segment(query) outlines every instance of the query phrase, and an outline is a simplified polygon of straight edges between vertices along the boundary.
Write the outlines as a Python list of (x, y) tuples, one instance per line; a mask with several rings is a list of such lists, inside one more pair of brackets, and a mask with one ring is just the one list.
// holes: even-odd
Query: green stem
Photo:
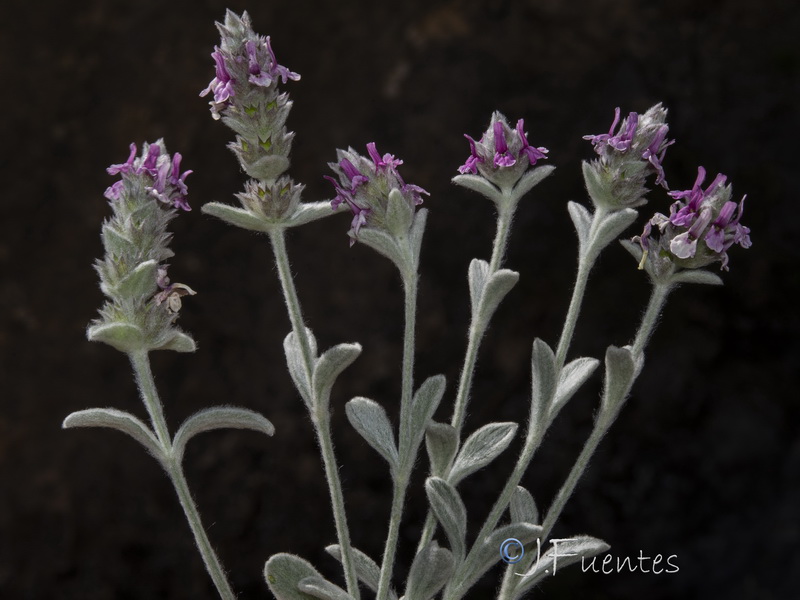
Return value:
[[(410, 416), (413, 397), (413, 381), (417, 292), (418, 286), (418, 276), (415, 268), (402, 273), (405, 293), (405, 324), (402, 374), (399, 437), (399, 464), (394, 477), (393, 496), (388, 531), (383, 556), (376, 600), (387, 600), (389, 592), (403, 511), (405, 497), (416, 452), (412, 446), (413, 432), (411, 431)], [(416, 266), (416, 260), (409, 260), (408, 264)]]
[(172, 458), (172, 444), (161, 403), (156, 389), (147, 350), (133, 352), (129, 355), (143, 402), (151, 418), (151, 422), (163, 451), (165, 457), (164, 466), (176, 492), (208, 572), (214, 583), (222, 600), (234, 600), (235, 596), (228, 581), (220, 561), (209, 541), (196, 506), (193, 500), (181, 465)]
[[(316, 397), (312, 397), (311, 411), (329, 490), (337, 535), (342, 555), (342, 562), (347, 590), (355, 600), (359, 600), (360, 596), (344, 502), (343, 494), (332, 438), (329, 415), (325, 409), (320, 407)], [(310, 392), (313, 396), (312, 376), (315, 358), (312, 353), (311, 344), (304, 323), (300, 304), (290, 267), (283, 228), (269, 234), (288, 313), (293, 331), (299, 342), (303, 356), (304, 368)]]

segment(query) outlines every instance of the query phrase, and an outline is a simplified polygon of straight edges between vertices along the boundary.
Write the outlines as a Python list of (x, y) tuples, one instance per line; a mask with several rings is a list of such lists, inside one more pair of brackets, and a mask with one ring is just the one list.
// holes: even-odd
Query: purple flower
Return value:
[[(719, 187), (724, 185), (726, 181), (726, 176), (719, 173), (712, 183), (704, 190), (701, 187), (706, 175), (706, 171), (702, 166), (698, 168), (698, 176), (691, 190), (669, 192), (670, 196), (677, 200), (670, 208), (670, 220), (673, 225), (691, 227), (699, 212), (700, 207), (706, 198), (715, 190)], [(685, 203), (680, 201), (688, 199)]]
[(493, 126), (495, 151), (493, 163), (495, 167), (508, 167), (513, 166), (516, 162), (516, 160), (509, 151), (505, 136), (503, 125), (500, 121), (496, 121)]
[(427, 191), (418, 186), (405, 183), (396, 168), (404, 162), (387, 153), (382, 155), (378, 151), (374, 142), (367, 144), (368, 158), (359, 154), (352, 149), (337, 151), (338, 162), (328, 164), (339, 177), (324, 176), (333, 184), (337, 196), (331, 201), (332, 208), (336, 209), (344, 203), (349, 207), (353, 214), (350, 231), (352, 246), (362, 227), (385, 228), (389, 192), (397, 189), (411, 208), (422, 203), (422, 195), (428, 195)]
[(216, 70), (214, 79), (210, 82), (209, 86), (200, 93), (201, 98), (213, 91), (214, 101), (217, 104), (224, 104), (229, 103), (230, 99), (235, 95), (233, 84), (235, 83), (229, 72), (225, 63), (225, 59), (219, 47), (215, 46), (214, 52), (211, 55), (215, 62)]
[(110, 175), (116, 175), (121, 173), (126, 174), (130, 172), (133, 168), (133, 164), (137, 153), (137, 147), (133, 142), (130, 146), (130, 155), (125, 163), (112, 165), (107, 168), (107, 173)]
[(470, 145), (470, 156), (463, 165), (458, 168), (458, 171), (462, 174), (470, 173), (474, 174), (478, 174), (477, 164), (485, 161), (482, 157), (478, 155), (476, 148), (476, 141), (470, 136), (464, 133), (464, 136), (468, 141)]
[(662, 125), (658, 130), (653, 140), (647, 147), (642, 154), (642, 158), (650, 163), (656, 171), (657, 175), (655, 182), (656, 185), (660, 185), (668, 190), (668, 185), (666, 181), (662, 163), (667, 147), (673, 144), (675, 140), (666, 141), (666, 136), (668, 132), (668, 125)]
[(376, 148), (376, 144), (373, 142), (367, 144), (367, 150), (375, 165), (376, 169), (388, 168), (396, 171), (396, 167), (403, 164), (402, 160), (397, 159), (392, 155), (387, 153), (381, 157)]
[(534, 166), (538, 160), (547, 158), (546, 154), (550, 151), (546, 148), (542, 147), (537, 148), (530, 145), (525, 134), (523, 129), (524, 125), (524, 119), (519, 119), (516, 126), (517, 133), (522, 143), (522, 146), (520, 150), (520, 156), (524, 155), (528, 157), (530, 166)]
[(297, 81), (301, 76), (278, 64), (271, 46), (270, 37), (251, 39), (244, 44), (248, 62), (249, 82), (262, 87), (267, 87), (280, 78), (284, 84), (289, 79)]
[[(727, 178), (720, 173), (706, 189), (702, 187), (707, 171), (699, 166), (697, 178), (691, 190), (669, 192), (676, 200), (670, 208), (670, 216), (658, 213), (647, 223), (641, 236), (633, 239), (641, 245), (645, 254), (653, 252), (662, 259), (667, 259), (684, 268), (699, 268), (720, 260), (722, 270), (728, 270), (729, 258), (727, 252), (735, 243), (746, 249), (751, 247), (750, 229), (740, 224), (745, 197), (738, 203), (731, 200), (732, 192), (730, 185), (725, 185)], [(658, 235), (653, 231), (656, 226), (658, 230)]]
[(466, 133), (464, 137), (469, 141), (470, 154), (465, 163), (458, 168), (459, 173), (464, 174), (470, 173), (475, 175), (480, 174), (498, 185), (511, 185), (517, 180), (528, 166), (534, 166), (539, 160), (547, 158), (548, 148), (531, 146), (524, 131), (524, 119), (517, 120), (516, 129), (511, 129), (505, 117), (497, 111), (492, 116), (489, 127), (478, 142)]
[(615, 136), (614, 131), (619, 122), (621, 114), (620, 107), (615, 108), (615, 116), (611, 126), (607, 134), (591, 135), (583, 136), (583, 139), (591, 141), (594, 146), (596, 152), (602, 156), (606, 151), (606, 145), (619, 152), (626, 152), (632, 144), (638, 123), (638, 114), (634, 112), (629, 113), (628, 117), (624, 120)]
[(642, 115), (632, 112), (620, 123), (621, 114), (619, 106), (615, 110), (614, 118), (608, 133), (582, 136), (591, 142), (600, 158), (590, 164), (596, 176), (595, 186), (601, 183), (606, 189), (598, 191), (593, 197), (593, 201), (605, 204), (614, 209), (638, 206), (647, 202), (644, 198), (648, 190), (645, 185), (647, 176), (651, 173), (656, 173), (656, 184), (668, 189), (663, 166), (663, 162), (667, 148), (675, 142), (667, 139), (669, 128), (666, 122), (667, 111), (659, 103), (649, 109)]
[(177, 152), (172, 158), (167, 154), (162, 152), (161, 142), (146, 145), (146, 155), (142, 158), (136, 158), (137, 151), (135, 144), (131, 144), (131, 154), (127, 162), (123, 164), (112, 165), (106, 170), (110, 174), (120, 174), (123, 178), (107, 188), (104, 194), (106, 198), (113, 201), (118, 200), (125, 187), (125, 181), (134, 178), (139, 178), (143, 181), (145, 191), (162, 203), (187, 211), (191, 210), (186, 198), (188, 190), (185, 180), (192, 171), (180, 172), (181, 155)]

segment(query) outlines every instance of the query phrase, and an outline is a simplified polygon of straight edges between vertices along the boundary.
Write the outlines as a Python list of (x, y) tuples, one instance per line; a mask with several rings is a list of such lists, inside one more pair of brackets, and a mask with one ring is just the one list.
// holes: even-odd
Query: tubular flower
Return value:
[(717, 261), (721, 261), (721, 270), (728, 270), (728, 251), (735, 243), (746, 249), (751, 246), (750, 229), (740, 223), (746, 196), (738, 203), (731, 200), (732, 189), (730, 184), (726, 185), (727, 178), (723, 174), (718, 175), (707, 188), (703, 189), (702, 185), (706, 175), (705, 169), (700, 166), (694, 186), (690, 190), (670, 192), (671, 196), (676, 199), (670, 208), (669, 216), (657, 213), (648, 221), (642, 234), (632, 240), (639, 243), (644, 253), (642, 264), (647, 260), (669, 261), (679, 267), (688, 268), (700, 268)]
[(365, 226), (395, 233), (387, 219), (389, 193), (395, 190), (399, 191), (409, 213), (413, 214), (414, 208), (423, 202), (422, 195), (429, 195), (427, 191), (418, 186), (405, 183), (396, 168), (404, 162), (389, 154), (380, 155), (374, 142), (366, 145), (369, 158), (359, 154), (352, 148), (337, 151), (338, 162), (328, 163), (338, 177), (324, 176), (334, 187), (336, 194), (330, 205), (335, 209), (345, 202), (353, 214), (350, 232), (352, 246), (357, 238), (360, 229)]

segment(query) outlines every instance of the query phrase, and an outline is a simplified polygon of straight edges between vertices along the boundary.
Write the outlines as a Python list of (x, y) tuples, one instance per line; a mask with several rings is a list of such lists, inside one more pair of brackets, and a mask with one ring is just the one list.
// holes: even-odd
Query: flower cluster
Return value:
[(658, 103), (642, 115), (632, 112), (620, 122), (621, 113), (619, 107), (615, 109), (615, 116), (608, 133), (583, 136), (592, 143), (599, 158), (583, 166), (590, 194), (596, 206), (612, 210), (635, 207), (647, 203), (644, 197), (648, 190), (645, 185), (646, 177), (652, 173), (656, 174), (655, 184), (668, 189), (663, 166), (663, 161), (667, 148), (675, 142), (667, 139), (669, 128), (666, 122), (667, 111)]
[(514, 130), (510, 127), (505, 117), (500, 112), (494, 112), (489, 127), (478, 142), (465, 133), (470, 147), (470, 155), (464, 164), (457, 169), (462, 174), (479, 174), (496, 184), (515, 183), (527, 168), (534, 165), (540, 160), (547, 158), (548, 148), (536, 147), (530, 144), (524, 131), (524, 119), (519, 119)]
[(368, 158), (361, 155), (351, 148), (337, 151), (337, 162), (328, 164), (340, 179), (325, 176), (334, 186), (337, 195), (330, 203), (335, 210), (344, 202), (351, 209), (353, 216), (350, 233), (352, 246), (362, 226), (367, 226), (388, 231), (392, 229), (387, 221), (387, 214), (390, 192), (397, 189), (412, 213), (415, 207), (422, 203), (422, 194), (429, 195), (427, 191), (418, 186), (405, 183), (396, 168), (404, 162), (389, 154), (380, 155), (374, 142), (367, 144)]
[(277, 63), (270, 38), (257, 35), (252, 28), (249, 16), (245, 11), (241, 17), (229, 10), (226, 15), (224, 24), (216, 23), (221, 35), (221, 43), (211, 55), (215, 63), (215, 75), (208, 87), (201, 92), (201, 96), (212, 94), (214, 99), (210, 102), (212, 117), (220, 119), (238, 134), (229, 147), (237, 156), (243, 169), (253, 178), (259, 180), (276, 180), (288, 167), (293, 133), (287, 131), (285, 125), (292, 104), (285, 93), (280, 93), (279, 83), (300, 79), (300, 75)]
[(699, 268), (716, 261), (721, 261), (721, 270), (728, 270), (728, 249), (735, 244), (748, 249), (751, 245), (748, 228), (740, 223), (746, 196), (738, 202), (732, 201), (732, 189), (730, 184), (726, 185), (726, 177), (720, 173), (707, 187), (702, 188), (707, 172), (700, 166), (696, 180), (691, 190), (669, 192), (676, 201), (671, 205), (669, 216), (657, 213), (647, 223), (641, 236), (634, 238), (641, 246), (644, 253), (642, 263), (650, 257), (654, 260), (667, 260), (683, 268)]
[(279, 64), (271, 45), (270, 37), (259, 36), (253, 32), (249, 17), (246, 10), (241, 17), (228, 10), (224, 24), (216, 23), (221, 35), (221, 46), (216, 46), (212, 54), (216, 67), (215, 75), (208, 87), (200, 93), (201, 97), (213, 93), (213, 99), (210, 103), (213, 116), (217, 119), (229, 108), (236, 108), (237, 100), (248, 99), (257, 88), (274, 88), (279, 79), (283, 84), (290, 80), (300, 80), (300, 75)]
[(187, 211), (191, 210), (186, 198), (188, 191), (185, 181), (191, 170), (180, 173), (181, 154), (176, 152), (172, 159), (164, 152), (161, 142), (147, 145), (142, 157), (138, 158), (136, 144), (130, 144), (130, 155), (125, 163), (112, 165), (106, 169), (110, 175), (122, 175), (121, 179), (106, 189), (104, 196), (112, 201), (119, 200), (121, 195), (140, 186), (144, 187), (145, 191), (164, 204)]
[(94, 265), (100, 277), (100, 287), (108, 299), (100, 311), (100, 318), (92, 323), (87, 332), (89, 339), (105, 342), (122, 351), (165, 349), (189, 351), (194, 349), (194, 341), (173, 325), (180, 307), (180, 297), (195, 293), (185, 284), (171, 284), (167, 278), (165, 261), (174, 255), (168, 245), (171, 238), (167, 225), (178, 214), (177, 207), (188, 211), (186, 178), (191, 171), (180, 172), (181, 155), (177, 152), (172, 158), (167, 152), (162, 140), (149, 144), (145, 143), (139, 156), (135, 145), (131, 145), (131, 152), (127, 162), (110, 166), (107, 170), (110, 175), (121, 175), (121, 179), (106, 190), (105, 195), (110, 201), (112, 215), (103, 225), (101, 234), (106, 255)]

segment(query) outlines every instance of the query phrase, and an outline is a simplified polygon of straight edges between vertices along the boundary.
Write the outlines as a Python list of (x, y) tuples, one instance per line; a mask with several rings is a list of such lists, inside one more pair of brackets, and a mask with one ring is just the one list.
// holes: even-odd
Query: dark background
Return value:
[[(800, 567), (800, 455), (798, 385), (797, 159), (800, 17), (795, 0), (678, 0), (662, 4), (643, 0), (415, 1), (406, 2), (268, 3), (230, 2), (231, 9), (250, 11), (257, 32), (271, 35), (279, 61), (304, 76), (287, 87), (296, 103), (288, 124), (297, 132), (291, 174), (307, 185), (306, 201), (332, 197), (322, 177), (337, 148), (372, 142), (404, 159), (403, 176), (431, 192), (419, 305), (417, 382), (437, 372), (447, 375), (451, 403), (468, 325), (466, 269), (472, 257), (489, 258), (494, 214), (488, 201), (448, 184), (469, 151), (461, 133), (481, 134), (494, 108), (525, 121), (532, 143), (547, 146), (558, 171), (521, 204), (506, 263), (523, 277), (499, 311), (482, 349), (467, 430), (492, 420), (524, 420), (528, 395), (530, 344), (536, 335), (555, 345), (570, 293), (577, 250), (565, 202), (584, 199), (579, 162), (593, 155), (582, 134), (606, 132), (615, 106), (640, 112), (660, 100), (670, 109), (672, 147), (665, 168), (673, 190), (691, 187), (698, 165), (729, 175), (736, 197), (749, 194), (744, 221), (752, 230), (752, 250), (734, 249), (724, 288), (684, 287), (675, 293), (647, 352), (648, 363), (623, 414), (602, 445), (554, 534), (588, 533), (607, 540), (615, 556), (677, 555), (678, 574), (588, 575), (573, 567), (541, 586), (546, 598), (794, 598)], [(187, 471), (211, 536), (242, 598), (268, 598), (261, 574), (265, 559), (280, 550), (300, 554), (338, 582), (338, 566), (322, 549), (334, 540), (324, 481), (308, 418), (285, 371), (281, 341), (289, 329), (267, 240), (201, 215), (200, 206), (211, 200), (231, 201), (245, 180), (225, 145), (233, 134), (209, 116), (206, 101), (197, 96), (213, 75), (212, 49), (226, 4), (218, 1), (6, 2), (0, 25), (0, 207), (0, 597), (13, 599), (212, 598), (214, 593), (168, 480), (142, 448), (115, 431), (59, 429), (68, 412), (92, 406), (112, 406), (144, 416), (125, 357), (106, 346), (86, 342), (84, 330), (103, 300), (91, 264), (102, 252), (98, 229), (109, 211), (101, 193), (112, 180), (103, 169), (128, 157), (128, 144), (164, 137), (170, 150), (183, 153), (194, 211), (174, 221), (172, 276), (200, 292), (185, 302), (179, 323), (199, 341), (196, 355), (154, 354), (154, 369), (172, 429), (201, 407), (230, 402), (260, 411), (277, 425), (273, 439), (248, 432), (208, 433), (191, 443), (186, 456)], [(382, 551), (390, 494), (384, 463), (348, 426), (342, 406), (353, 395), (373, 397), (396, 418), (402, 326), (402, 297), (392, 265), (364, 246), (347, 247), (348, 217), (338, 216), (290, 232), (289, 248), (306, 317), (323, 347), (360, 340), (365, 352), (334, 388), (334, 431), (355, 545), (377, 559)], [(593, 274), (572, 354), (602, 357), (606, 345), (629, 342), (647, 297), (648, 284), (624, 251), (611, 246)], [(600, 386), (598, 374), (557, 420), (524, 482), (546, 508), (588, 433)], [(475, 528), (482, 519), (512, 464), (517, 443), (491, 468), (460, 485)], [(404, 576), (425, 511), (422, 458), (403, 527), (396, 581)], [(669, 198), (657, 190), (641, 216), (668, 210)], [(498, 572), (470, 597), (491, 598)]]

